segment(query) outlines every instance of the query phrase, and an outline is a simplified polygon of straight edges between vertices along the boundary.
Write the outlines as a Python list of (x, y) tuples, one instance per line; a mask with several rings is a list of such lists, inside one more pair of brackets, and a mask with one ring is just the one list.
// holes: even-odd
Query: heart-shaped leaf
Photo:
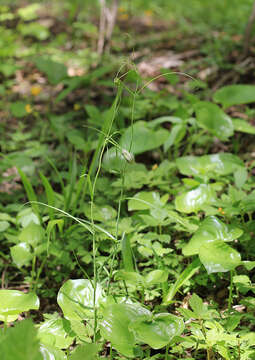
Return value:
[(202, 209), (204, 205), (209, 204), (210, 204), (214, 201), (215, 197), (214, 193), (212, 189), (209, 185), (203, 184), (202, 183), (199, 187), (193, 190), (187, 192), (176, 197), (175, 202), (176, 210), (181, 211), (179, 212), (187, 213), (196, 212)]
[(202, 223), (198, 229), (194, 234), (188, 244), (183, 247), (182, 251), (185, 256), (189, 256), (193, 255), (198, 254), (200, 247), (206, 243), (216, 240), (229, 241), (236, 239), (242, 235), (243, 231), (237, 228), (233, 228), (225, 224), (216, 217), (214, 216), (208, 216)]
[(166, 346), (176, 336), (180, 336), (184, 329), (184, 325), (182, 319), (178, 317), (171, 314), (165, 313), (161, 313), (163, 314), (158, 314), (153, 317), (149, 316), (139, 319), (133, 322), (129, 325), (129, 329), (135, 333), (135, 337), (140, 341), (149, 345), (154, 349), (159, 349)]
[[(164, 144), (167, 139), (169, 135), (168, 131), (164, 129), (154, 130), (150, 129), (147, 123), (143, 121), (137, 121), (133, 126), (126, 129), (120, 140), (120, 144), (122, 148), (126, 149), (135, 155), (138, 154), (155, 149), (159, 147)], [(131, 150), (130, 148), (131, 145)]]
[(226, 272), (234, 269), (241, 264), (241, 257), (239, 253), (224, 242), (220, 240), (209, 242), (201, 246), (199, 250), (199, 257), (201, 261), (207, 270), (208, 274), (218, 272)]
[(250, 103), (255, 102), (255, 86), (253, 85), (238, 84), (236, 85), (228, 85), (221, 88), (214, 93), (213, 99), (214, 101), (222, 104), (225, 108), (234, 105), (246, 104)]
[(129, 324), (140, 317), (145, 316), (150, 316), (150, 312), (146, 309), (138, 305), (134, 304), (126, 304), (113, 304), (107, 307), (103, 312), (103, 319), (100, 325), (101, 334), (103, 338), (111, 342), (114, 348), (118, 351), (125, 356), (130, 357), (135, 357), (134, 348), (136, 341), (135, 337), (132, 331), (129, 330)]
[[(85, 279), (78, 279), (76, 280), (68, 280), (60, 289), (58, 293), (57, 300), (58, 304), (61, 308), (63, 312), (65, 317), (69, 320), (83, 320), (92, 317), (94, 312), (93, 303), (94, 294), (94, 290), (93, 286), (89, 280)], [(99, 302), (103, 296), (102, 287), (98, 284), (96, 290), (96, 298), (95, 303), (98, 308)]]
[(129, 211), (140, 210), (145, 210), (150, 209), (154, 207), (158, 207), (159, 208), (163, 206), (166, 202), (169, 196), (160, 198), (159, 194), (156, 192), (149, 192), (143, 191), (136, 194), (135, 194), (133, 198), (128, 201), (128, 209)]
[(22, 242), (17, 245), (11, 247), (10, 249), (12, 258), (14, 263), (19, 267), (21, 267), (29, 264), (33, 256), (31, 252), (30, 246), (26, 242)]
[(39, 225), (38, 225), (33, 222), (31, 222), (30, 224), (23, 229), (19, 235), (19, 241), (27, 243), (34, 247), (43, 240), (45, 233), (44, 229)]
[(25, 311), (33, 310), (37, 310), (39, 307), (39, 298), (35, 294), (31, 293), (26, 294), (20, 291), (14, 290), (0, 290), (0, 321), (12, 322), (17, 319), (19, 314)]
[(234, 129), (232, 121), (230, 117), (224, 113), (224, 111), (215, 104), (206, 101), (202, 101), (195, 104), (195, 109), (197, 121), (200, 126), (205, 129), (213, 135), (217, 137), (222, 140), (226, 140), (234, 134)]
[(183, 175), (192, 176), (205, 176), (210, 177), (226, 175), (233, 173), (240, 168), (244, 168), (244, 164), (240, 158), (230, 153), (221, 153), (217, 154), (200, 156), (189, 156), (181, 157), (176, 160), (176, 164), (179, 170)]
[(74, 336), (70, 337), (66, 330), (69, 329), (69, 333), (71, 331), (70, 324), (68, 320), (63, 318), (54, 318), (45, 321), (39, 326), (38, 331), (38, 336), (40, 340), (40, 342), (44, 344), (45, 345), (53, 346), (59, 349), (61, 349), (68, 348), (72, 343), (74, 339)]

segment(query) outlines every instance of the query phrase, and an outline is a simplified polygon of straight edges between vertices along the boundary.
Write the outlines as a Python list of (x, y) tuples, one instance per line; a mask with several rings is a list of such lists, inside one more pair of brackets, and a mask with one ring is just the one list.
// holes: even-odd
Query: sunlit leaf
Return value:
[(217, 137), (222, 140), (226, 140), (234, 134), (234, 129), (232, 121), (230, 117), (220, 108), (217, 105), (210, 102), (203, 101), (195, 104), (195, 109), (197, 121), (200, 126), (205, 129), (213, 135)]
[(5, 321), (9, 322), (13, 321), (17, 319), (19, 314), (25, 311), (33, 310), (37, 310), (39, 307), (39, 298), (35, 294), (31, 293), (26, 294), (20, 291), (14, 290), (0, 290), (0, 321)]
[(202, 184), (197, 188), (195, 189), (182, 194), (176, 197), (175, 202), (176, 210), (181, 211), (179, 212), (187, 213), (196, 212), (203, 209), (203, 205), (210, 204), (214, 201), (215, 197), (214, 193), (212, 189), (209, 185), (203, 184)]
[(136, 341), (135, 337), (132, 331), (129, 330), (129, 324), (133, 321), (145, 315), (150, 315), (150, 312), (144, 308), (138, 305), (132, 304), (126, 304), (114, 304), (109, 306), (104, 310), (103, 315), (103, 320), (101, 321), (100, 328), (101, 334), (103, 338), (111, 342), (113, 347), (125, 356), (130, 357), (135, 357), (134, 348)]
[[(92, 317), (94, 312), (94, 289), (90, 281), (86, 279), (79, 279), (75, 280), (68, 280), (60, 289), (57, 297), (57, 301), (63, 312), (65, 317), (69, 320), (83, 320)], [(98, 308), (99, 301), (103, 298), (103, 293), (100, 285), (98, 284), (96, 289), (95, 304)]]
[(200, 247), (204, 244), (215, 240), (230, 241), (234, 240), (241, 236), (243, 232), (241, 229), (231, 227), (225, 224), (216, 217), (214, 216), (209, 216), (202, 222), (198, 229), (194, 234), (188, 244), (183, 247), (182, 251), (185, 256), (189, 256), (193, 255), (198, 254)]
[(184, 324), (181, 318), (167, 313), (163, 313), (161, 314), (157, 314), (154, 316), (144, 316), (144, 318), (138, 319), (130, 324), (128, 328), (135, 332), (135, 337), (140, 341), (149, 345), (154, 349), (159, 349), (166, 346), (176, 336), (180, 336), (184, 329)]
[(209, 242), (201, 246), (199, 250), (199, 257), (201, 261), (207, 270), (208, 274), (218, 272), (226, 272), (234, 269), (241, 264), (241, 257), (239, 253), (224, 242), (220, 240)]

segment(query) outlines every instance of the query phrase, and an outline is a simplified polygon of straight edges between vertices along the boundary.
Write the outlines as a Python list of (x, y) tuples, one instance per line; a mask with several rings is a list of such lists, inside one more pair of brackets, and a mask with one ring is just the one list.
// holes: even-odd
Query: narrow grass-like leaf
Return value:
[(166, 295), (163, 300), (163, 304), (166, 305), (170, 304), (172, 301), (175, 295), (182, 285), (192, 277), (199, 268), (200, 268), (201, 264), (200, 260), (197, 257), (180, 275), (176, 281), (169, 289)]

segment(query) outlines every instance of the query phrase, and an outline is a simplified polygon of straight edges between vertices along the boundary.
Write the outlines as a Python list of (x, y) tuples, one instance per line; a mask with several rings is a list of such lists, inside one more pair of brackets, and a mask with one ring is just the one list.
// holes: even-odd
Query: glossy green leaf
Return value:
[(38, 225), (40, 224), (40, 221), (37, 215), (33, 212), (31, 208), (26, 208), (18, 213), (17, 218), (17, 222), (24, 228), (28, 226), (31, 222), (34, 223)]
[(8, 221), (0, 221), (0, 232), (2, 232), (6, 231), (9, 227), (10, 225)]
[(176, 164), (179, 170), (183, 175), (194, 176), (205, 175), (210, 178), (216, 175), (227, 175), (233, 173), (240, 168), (244, 168), (244, 164), (240, 158), (230, 153), (218, 153), (218, 154), (199, 156), (189, 156), (181, 157), (176, 160)]
[(215, 104), (210, 102), (202, 101), (195, 104), (195, 109), (197, 121), (200, 126), (205, 129), (213, 135), (217, 137), (222, 140), (226, 140), (234, 134), (234, 129), (232, 121), (230, 117), (224, 113), (224, 111)]
[(49, 81), (52, 85), (56, 85), (62, 81), (63, 79), (67, 77), (67, 69), (65, 65), (61, 63), (58, 63), (47, 58), (42, 57), (38, 57), (35, 62), (36, 65), (39, 70), (47, 75)]
[[(57, 300), (58, 304), (61, 308), (65, 317), (69, 320), (83, 320), (92, 317), (94, 312), (93, 305), (94, 289), (90, 281), (86, 279), (78, 279), (76, 280), (70, 280), (66, 281), (60, 289), (58, 293)], [(98, 283), (96, 291), (96, 307), (98, 307), (99, 303), (103, 296), (103, 293), (100, 285)]]
[(146, 273), (145, 280), (146, 284), (149, 286), (157, 284), (164, 282), (166, 282), (168, 278), (168, 272), (165, 270), (158, 270), (160, 269), (151, 271), (147, 274)]
[(245, 133), (254, 135), (255, 133), (255, 126), (253, 126), (246, 121), (245, 120), (237, 119), (232, 119), (232, 120), (234, 127), (235, 131), (237, 131)]
[(170, 343), (172, 339), (176, 336), (180, 336), (184, 329), (184, 324), (181, 318), (167, 313), (162, 313), (154, 316), (144, 316), (144, 318), (138, 319), (129, 325), (129, 329), (135, 333), (135, 338), (142, 342), (147, 344), (154, 349), (159, 349), (165, 346)]
[(145, 210), (150, 209), (154, 207), (162, 207), (166, 201), (165, 201), (164, 197), (162, 202), (162, 200), (157, 192), (149, 192), (143, 191), (136, 194), (135, 194), (133, 198), (128, 200), (128, 209), (129, 211), (140, 210)]
[(134, 271), (129, 271), (119, 270), (115, 275), (115, 280), (123, 280), (130, 284), (138, 285), (144, 283), (144, 279), (143, 276), (138, 273)]
[(43, 357), (43, 360), (67, 360), (67, 357), (64, 352), (54, 347), (49, 345), (41, 344), (40, 349), (40, 351)]
[(167, 139), (169, 135), (168, 131), (164, 129), (154, 130), (150, 129), (147, 123), (143, 121), (137, 121), (133, 126), (126, 129), (120, 140), (120, 144), (122, 148), (126, 149), (135, 155), (138, 154), (155, 149), (159, 147), (164, 144)]
[(44, 360), (39, 347), (39, 340), (37, 336), (36, 330), (33, 323), (31, 319), (27, 319), (16, 323), (14, 327), (8, 328), (4, 334), (1, 330), (0, 339), (1, 359), (6, 360), (23, 360), (27, 359), (32, 360)]
[(176, 197), (175, 202), (176, 210), (185, 213), (198, 212), (196, 211), (203, 210), (204, 205), (210, 204), (214, 201), (215, 197), (214, 193), (211, 187), (210, 186), (205, 184), (201, 184), (198, 188), (195, 189), (182, 194)]
[(232, 241), (238, 238), (242, 235), (243, 231), (238, 228), (234, 228), (230, 226), (225, 224), (216, 217), (214, 216), (209, 216), (202, 222), (198, 229), (194, 234), (188, 244), (183, 247), (182, 251), (185, 256), (189, 256), (193, 255), (198, 254), (200, 247), (204, 244), (216, 240), (228, 241)]
[(236, 85), (228, 85), (221, 88), (214, 93), (213, 100), (216, 102), (220, 103), (225, 107), (229, 107), (233, 105), (235, 105), (246, 104), (255, 102), (255, 86), (253, 85), (238, 84)]
[(25, 311), (33, 310), (37, 310), (39, 307), (39, 298), (35, 294), (31, 293), (26, 294), (20, 291), (14, 290), (0, 290), (0, 321), (4, 321), (9, 322), (13, 321), (17, 319), (19, 314)]
[(95, 360), (99, 357), (97, 356), (98, 354), (100, 349), (100, 345), (99, 344), (91, 343), (92, 344), (81, 345), (77, 346), (73, 352), (71, 354), (69, 360), (91, 360)]
[(199, 252), (199, 257), (201, 261), (207, 270), (208, 274), (216, 272), (226, 272), (234, 269), (241, 264), (241, 257), (239, 253), (224, 242), (220, 240), (216, 240), (205, 244), (200, 247)]
[(28, 243), (24, 242), (23, 242), (11, 247), (10, 250), (13, 262), (19, 267), (21, 267), (29, 264), (33, 256), (31, 252), (31, 249)]
[(45, 234), (45, 232), (43, 228), (39, 225), (38, 225), (33, 222), (30, 223), (30, 224), (23, 229), (19, 235), (19, 241), (27, 243), (34, 247), (40, 243), (41, 243), (44, 238)]
[[(63, 318), (55, 318), (44, 321), (42, 324), (41, 323), (38, 329), (38, 336), (42, 344), (52, 346), (58, 349), (62, 349), (67, 348), (71, 345), (74, 339), (74, 336), (70, 336), (69, 334), (71, 330), (69, 321)], [(69, 332), (66, 331), (69, 330)]]
[(140, 317), (148, 315), (150, 316), (150, 312), (144, 308), (139, 305), (133, 304), (126, 304), (114, 304), (109, 306), (104, 310), (103, 315), (103, 319), (100, 325), (100, 331), (103, 338), (111, 342), (113, 347), (118, 351), (125, 356), (130, 357), (135, 357), (134, 348), (136, 341), (135, 337), (132, 331), (129, 330), (129, 324)]

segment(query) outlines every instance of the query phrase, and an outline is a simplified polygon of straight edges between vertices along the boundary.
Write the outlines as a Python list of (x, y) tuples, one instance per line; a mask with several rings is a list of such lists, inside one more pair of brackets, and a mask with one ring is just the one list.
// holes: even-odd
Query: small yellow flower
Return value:
[(26, 104), (25, 109), (27, 113), (31, 113), (32, 111), (31, 105), (30, 104)]
[(149, 9), (145, 11), (144, 10), (144, 14), (148, 17), (151, 17), (153, 15), (153, 11)]
[(75, 103), (73, 107), (74, 110), (76, 111), (80, 110), (81, 106), (79, 104)]
[(31, 90), (31, 94), (34, 96), (36, 96), (40, 94), (42, 90), (43, 89), (39, 86), (32, 86), (30, 92)]
[(124, 7), (119, 7), (118, 10), (119, 13), (122, 13), (126, 11)]
[(152, 170), (156, 170), (158, 167), (157, 163), (156, 165), (155, 163), (152, 167)]

